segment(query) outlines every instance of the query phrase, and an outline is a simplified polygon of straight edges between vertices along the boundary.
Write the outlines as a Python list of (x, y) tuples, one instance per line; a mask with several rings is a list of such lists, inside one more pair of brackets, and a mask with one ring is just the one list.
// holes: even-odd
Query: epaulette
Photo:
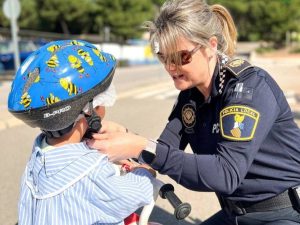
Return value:
[(253, 67), (248, 61), (241, 59), (234, 59), (230, 61), (225, 65), (225, 68), (229, 70), (233, 75), (238, 76), (244, 71), (249, 68), (252, 67)]

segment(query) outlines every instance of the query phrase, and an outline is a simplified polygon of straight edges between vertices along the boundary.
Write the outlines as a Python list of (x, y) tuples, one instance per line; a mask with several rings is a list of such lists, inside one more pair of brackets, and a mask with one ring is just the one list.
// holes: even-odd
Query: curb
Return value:
[(14, 118), (9, 118), (4, 121), (1, 121), (0, 119), (0, 131), (11, 128), (16, 127), (21, 125), (25, 125), (26, 124), (22, 121), (18, 119)]

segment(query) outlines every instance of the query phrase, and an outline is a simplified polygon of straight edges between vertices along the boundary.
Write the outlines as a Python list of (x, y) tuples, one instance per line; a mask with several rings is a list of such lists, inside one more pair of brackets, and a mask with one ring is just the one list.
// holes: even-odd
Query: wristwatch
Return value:
[(146, 164), (151, 165), (154, 160), (156, 156), (156, 150), (157, 142), (153, 140), (148, 140), (147, 144), (145, 148), (140, 154), (138, 158), (138, 161), (142, 164)]

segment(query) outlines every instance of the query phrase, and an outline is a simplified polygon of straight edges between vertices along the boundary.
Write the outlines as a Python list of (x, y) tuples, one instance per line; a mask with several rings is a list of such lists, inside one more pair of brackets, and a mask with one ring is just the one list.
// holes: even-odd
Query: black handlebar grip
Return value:
[(174, 192), (174, 188), (172, 184), (165, 184), (160, 188), (159, 195), (164, 199), (168, 199), (168, 200), (171, 204), (175, 210), (174, 211), (174, 215), (177, 220), (181, 220), (185, 218), (190, 214), (191, 210), (191, 205), (188, 203), (182, 203), (181, 201)]

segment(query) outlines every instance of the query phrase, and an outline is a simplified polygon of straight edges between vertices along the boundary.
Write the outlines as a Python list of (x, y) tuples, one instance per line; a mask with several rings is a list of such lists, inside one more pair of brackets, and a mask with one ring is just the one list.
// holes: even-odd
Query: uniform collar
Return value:
[(212, 88), (210, 97), (215, 97), (219, 95), (218, 89), (219, 85), (219, 65), (220, 67), (219, 62), (216, 63), (218, 64), (216, 64), (212, 78)]

